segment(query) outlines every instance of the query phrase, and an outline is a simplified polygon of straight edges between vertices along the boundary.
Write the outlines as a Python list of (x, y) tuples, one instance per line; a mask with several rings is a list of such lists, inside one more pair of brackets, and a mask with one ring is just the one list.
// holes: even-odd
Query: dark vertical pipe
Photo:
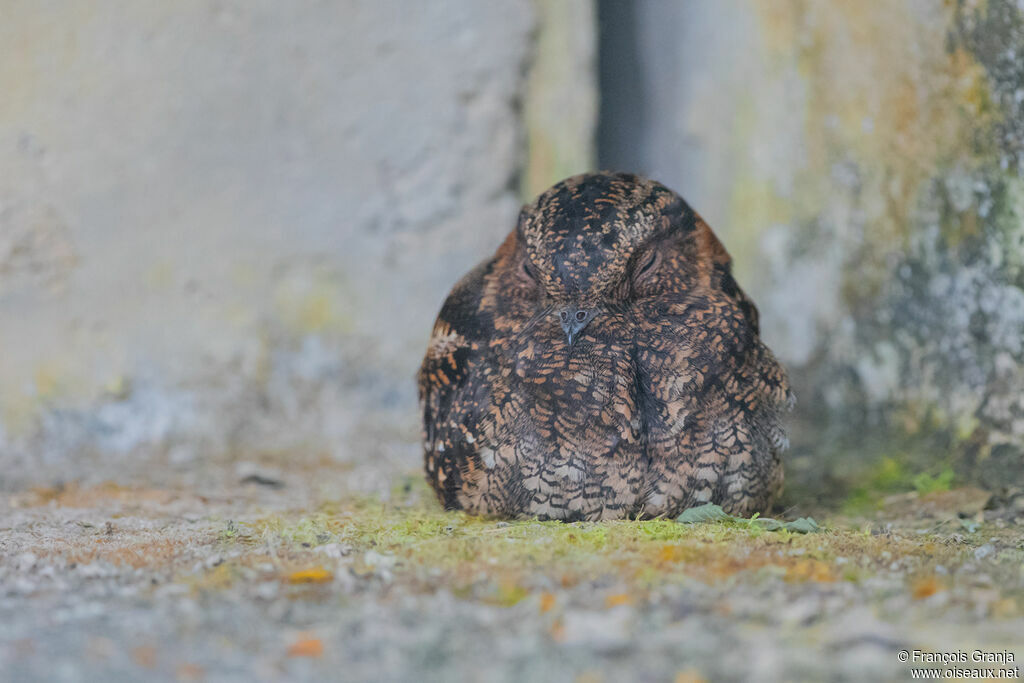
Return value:
[(639, 2), (616, 0), (597, 0), (599, 34), (598, 39), (598, 79), (600, 92), (597, 143), (598, 167), (611, 170), (642, 171), (644, 167), (642, 135), (646, 118), (647, 95), (644, 91), (644, 81), (638, 39)]

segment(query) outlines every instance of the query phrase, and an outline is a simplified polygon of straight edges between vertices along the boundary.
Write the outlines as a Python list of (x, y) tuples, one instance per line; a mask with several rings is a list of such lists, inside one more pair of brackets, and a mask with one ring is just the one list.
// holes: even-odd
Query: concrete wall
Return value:
[(678, 189), (709, 219), (737, 260), (739, 278), (762, 308), (766, 338), (791, 369), (800, 399), (791, 480), (847, 476), (874, 453), (921, 453), (918, 469), (954, 466), (961, 478), (1000, 486), (1020, 479), (1024, 444), (1024, 21), (1018, 2), (884, 1), (866, 3), (730, 0), (603, 2), (555, 0), (484, 2), (189, 0), (174, 2), (11, 0), (0, 13), (0, 489), (48, 477), (126, 475), (159, 460), (193, 473), (205, 463), (243, 460), (343, 462), (384, 472), (418, 467), (413, 376), (433, 317), (448, 287), (510, 229), (521, 200), (558, 179), (593, 166), (597, 95), (593, 63), (602, 62), (600, 165), (646, 172)]
[[(0, 408), (0, 488), (46, 477), (124, 474), (155, 458), (188, 468), (219, 458), (327, 459), (418, 466), (414, 374), (439, 303), (459, 275), (497, 246), (517, 215), (529, 141), (543, 136), (551, 118), (541, 97), (531, 107), (533, 124), (523, 123), (526, 89), (569, 92), (584, 128), (593, 126), (592, 40), (563, 52), (574, 57), (557, 69), (538, 49), (538, 36), (567, 30), (550, 8), (524, 0), (421, 2), (367, 0), (285, 3), (268, 0), (177, 0), (173, 2), (11, 0), (0, 9)], [(593, 36), (589, 2), (566, 3), (585, 36)], [(585, 165), (592, 145), (585, 135), (574, 142), (575, 165)]]
[[(930, 1), (833, 2), (702, 0), (688, 3), (602, 3), (602, 18), (627, 29), (614, 32), (601, 62), (606, 114), (601, 133), (602, 165), (638, 167), (680, 190), (715, 227), (736, 259), (740, 280), (762, 309), (765, 338), (792, 370), (800, 402), (797, 420), (806, 426), (790, 471), (844, 476), (873, 449), (897, 456), (920, 450), (919, 469), (953, 465), (961, 478), (1001, 486), (1024, 480), (1024, 7), (1010, 0), (938, 3)], [(842, 436), (853, 436), (852, 447), (835, 448)]]

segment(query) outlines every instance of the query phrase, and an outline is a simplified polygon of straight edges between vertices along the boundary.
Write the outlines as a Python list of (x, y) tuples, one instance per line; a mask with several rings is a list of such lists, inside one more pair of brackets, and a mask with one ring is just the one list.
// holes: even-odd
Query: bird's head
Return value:
[(589, 324), (604, 311), (656, 292), (660, 271), (677, 255), (686, 235), (694, 230), (696, 215), (679, 196), (659, 183), (632, 174), (604, 172), (578, 175), (556, 184), (523, 209), (515, 235), (515, 253), (505, 262), (516, 278), (515, 285), (519, 292), (556, 316), (570, 346)]

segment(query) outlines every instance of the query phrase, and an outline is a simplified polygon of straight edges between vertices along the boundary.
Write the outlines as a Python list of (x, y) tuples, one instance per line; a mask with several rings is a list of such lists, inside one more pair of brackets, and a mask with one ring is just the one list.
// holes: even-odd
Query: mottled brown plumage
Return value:
[(552, 187), (522, 211), (518, 224), (493, 257), (470, 272), (454, 288), (439, 314), (419, 376), (427, 477), (445, 507), (508, 517), (536, 516), (545, 519), (586, 520), (677, 514), (688, 507), (714, 501), (736, 515), (766, 510), (782, 485), (780, 454), (787, 446), (779, 415), (793, 402), (784, 371), (758, 337), (758, 311), (732, 278), (730, 256), (703, 220), (677, 195), (658, 183), (629, 174), (595, 173), (573, 177)]

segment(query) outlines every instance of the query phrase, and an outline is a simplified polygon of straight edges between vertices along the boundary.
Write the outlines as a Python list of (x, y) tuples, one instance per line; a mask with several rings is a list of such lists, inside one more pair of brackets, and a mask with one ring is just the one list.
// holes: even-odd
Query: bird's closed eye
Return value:
[(537, 283), (536, 272), (527, 258), (523, 258), (519, 271), (522, 278), (532, 283)]
[(652, 251), (641, 260), (639, 265), (634, 272), (634, 277), (637, 283), (647, 279), (656, 272), (661, 260), (661, 255), (659, 251)]

